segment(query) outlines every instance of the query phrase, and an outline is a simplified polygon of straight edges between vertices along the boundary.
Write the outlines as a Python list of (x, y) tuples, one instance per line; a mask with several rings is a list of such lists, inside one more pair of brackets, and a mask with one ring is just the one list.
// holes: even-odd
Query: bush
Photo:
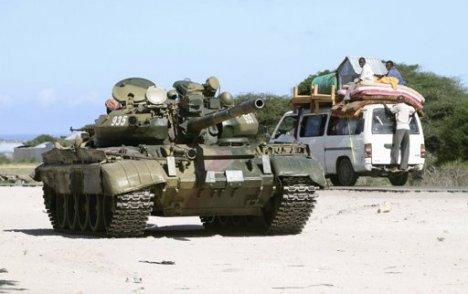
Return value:
[[(272, 133), (276, 125), (283, 114), (291, 109), (289, 104), (290, 98), (289, 96), (281, 96), (269, 94), (259, 93), (261, 94), (248, 93), (239, 95), (235, 98), (240, 102), (252, 99), (261, 98), (266, 100), (266, 104), (264, 108), (256, 112), (256, 116), (259, 122), (260, 126), (259, 139), (264, 139), (265, 132)], [(264, 127), (264, 130), (261, 128)]]
[(439, 145), (436, 151), (437, 157), (437, 163), (442, 163), (457, 160), (468, 160), (468, 101), (465, 100), (463, 104), (454, 111), (454, 113), (446, 118), (441, 126), (439, 136)]
[(0, 155), (0, 165), (3, 164), (7, 164), (11, 163), (11, 159), (10, 159), (7, 157), (3, 155)]
[(331, 73), (333, 71), (327, 70), (323, 70), (325, 71), (318, 71), (317, 73), (313, 74), (312, 74), (307, 77), (301, 82), (298, 85), (298, 94), (303, 95), (310, 95), (311, 93), (311, 89), (312, 81), (315, 77)]
[(24, 143), (24, 145), (28, 146), (33, 147), (45, 142), (54, 142), (58, 139), (50, 135), (44, 134), (43, 134), (36, 137), (35, 138)]

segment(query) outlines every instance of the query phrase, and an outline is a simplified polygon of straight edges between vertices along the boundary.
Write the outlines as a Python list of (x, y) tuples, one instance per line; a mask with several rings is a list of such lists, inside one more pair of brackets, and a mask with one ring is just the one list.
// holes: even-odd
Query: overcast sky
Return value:
[(418, 63), (425, 69), (441, 74), (460, 78), (465, 84), (468, 79), (468, 45), (466, 17), (467, 1), (207, 1), (0, 1), (0, 136), (10, 134), (66, 133), (71, 125), (78, 127), (93, 120), (104, 111), (104, 100), (110, 96), (112, 87), (120, 79), (133, 76), (145, 77), (168, 89), (175, 80), (189, 78), (195, 81), (203, 81), (210, 75), (218, 75), (223, 89), (235, 94), (249, 92), (267, 92), (277, 94), (288, 94), (292, 87), (309, 74), (319, 70), (336, 68), (345, 56), (371, 56), (413, 64)]

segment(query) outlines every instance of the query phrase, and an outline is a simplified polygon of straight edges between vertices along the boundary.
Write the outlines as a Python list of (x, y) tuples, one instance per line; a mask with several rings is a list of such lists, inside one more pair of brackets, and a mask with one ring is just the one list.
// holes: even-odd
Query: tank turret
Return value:
[(254, 99), (245, 101), (235, 106), (217, 111), (206, 115), (201, 117), (195, 117), (189, 119), (187, 125), (187, 129), (189, 133), (197, 133), (204, 129), (209, 127), (214, 126), (228, 120), (247, 114), (255, 112), (255, 111), (264, 107), (265, 103), (264, 99)]
[(167, 101), (168, 95), (165, 90), (151, 81), (141, 78), (128, 78), (116, 83), (112, 92), (113, 99), (119, 103), (120, 107), (110, 109), (106, 102), (107, 115), (102, 115), (96, 120), (92, 130), (94, 146), (101, 147), (125, 145), (154, 144), (161, 143), (168, 139), (169, 127), (169, 114), (171, 106)]

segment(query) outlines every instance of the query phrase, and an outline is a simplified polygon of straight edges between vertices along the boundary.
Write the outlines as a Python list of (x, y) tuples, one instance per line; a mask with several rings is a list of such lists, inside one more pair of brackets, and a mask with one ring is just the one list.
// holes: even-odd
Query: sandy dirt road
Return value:
[[(55, 234), (52, 230), (42, 204), (41, 188), (0, 188), (0, 292), (69, 293), (127, 293), (131, 292), (164, 293), (182, 292), (199, 293), (393, 293), (468, 293), (468, 194), (438, 193), (397, 193), (326, 191), (321, 193), (317, 207), (302, 235), (292, 236), (225, 236), (209, 234), (203, 230), (197, 218), (151, 218), (147, 235), (139, 239), (99, 239)], [(377, 213), (379, 207), (391, 209), (389, 213)], [(175, 264), (163, 264), (168, 260)]]

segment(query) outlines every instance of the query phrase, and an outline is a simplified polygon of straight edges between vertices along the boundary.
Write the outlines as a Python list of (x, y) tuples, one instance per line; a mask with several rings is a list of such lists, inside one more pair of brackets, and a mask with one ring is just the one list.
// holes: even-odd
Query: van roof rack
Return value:
[(293, 94), (290, 103), (295, 107), (309, 107), (311, 112), (318, 113), (321, 105), (324, 106), (332, 106), (336, 104), (336, 87), (334, 84), (331, 89), (331, 94), (318, 94), (318, 85), (311, 85), (311, 95), (298, 95), (298, 87), (293, 87)]

